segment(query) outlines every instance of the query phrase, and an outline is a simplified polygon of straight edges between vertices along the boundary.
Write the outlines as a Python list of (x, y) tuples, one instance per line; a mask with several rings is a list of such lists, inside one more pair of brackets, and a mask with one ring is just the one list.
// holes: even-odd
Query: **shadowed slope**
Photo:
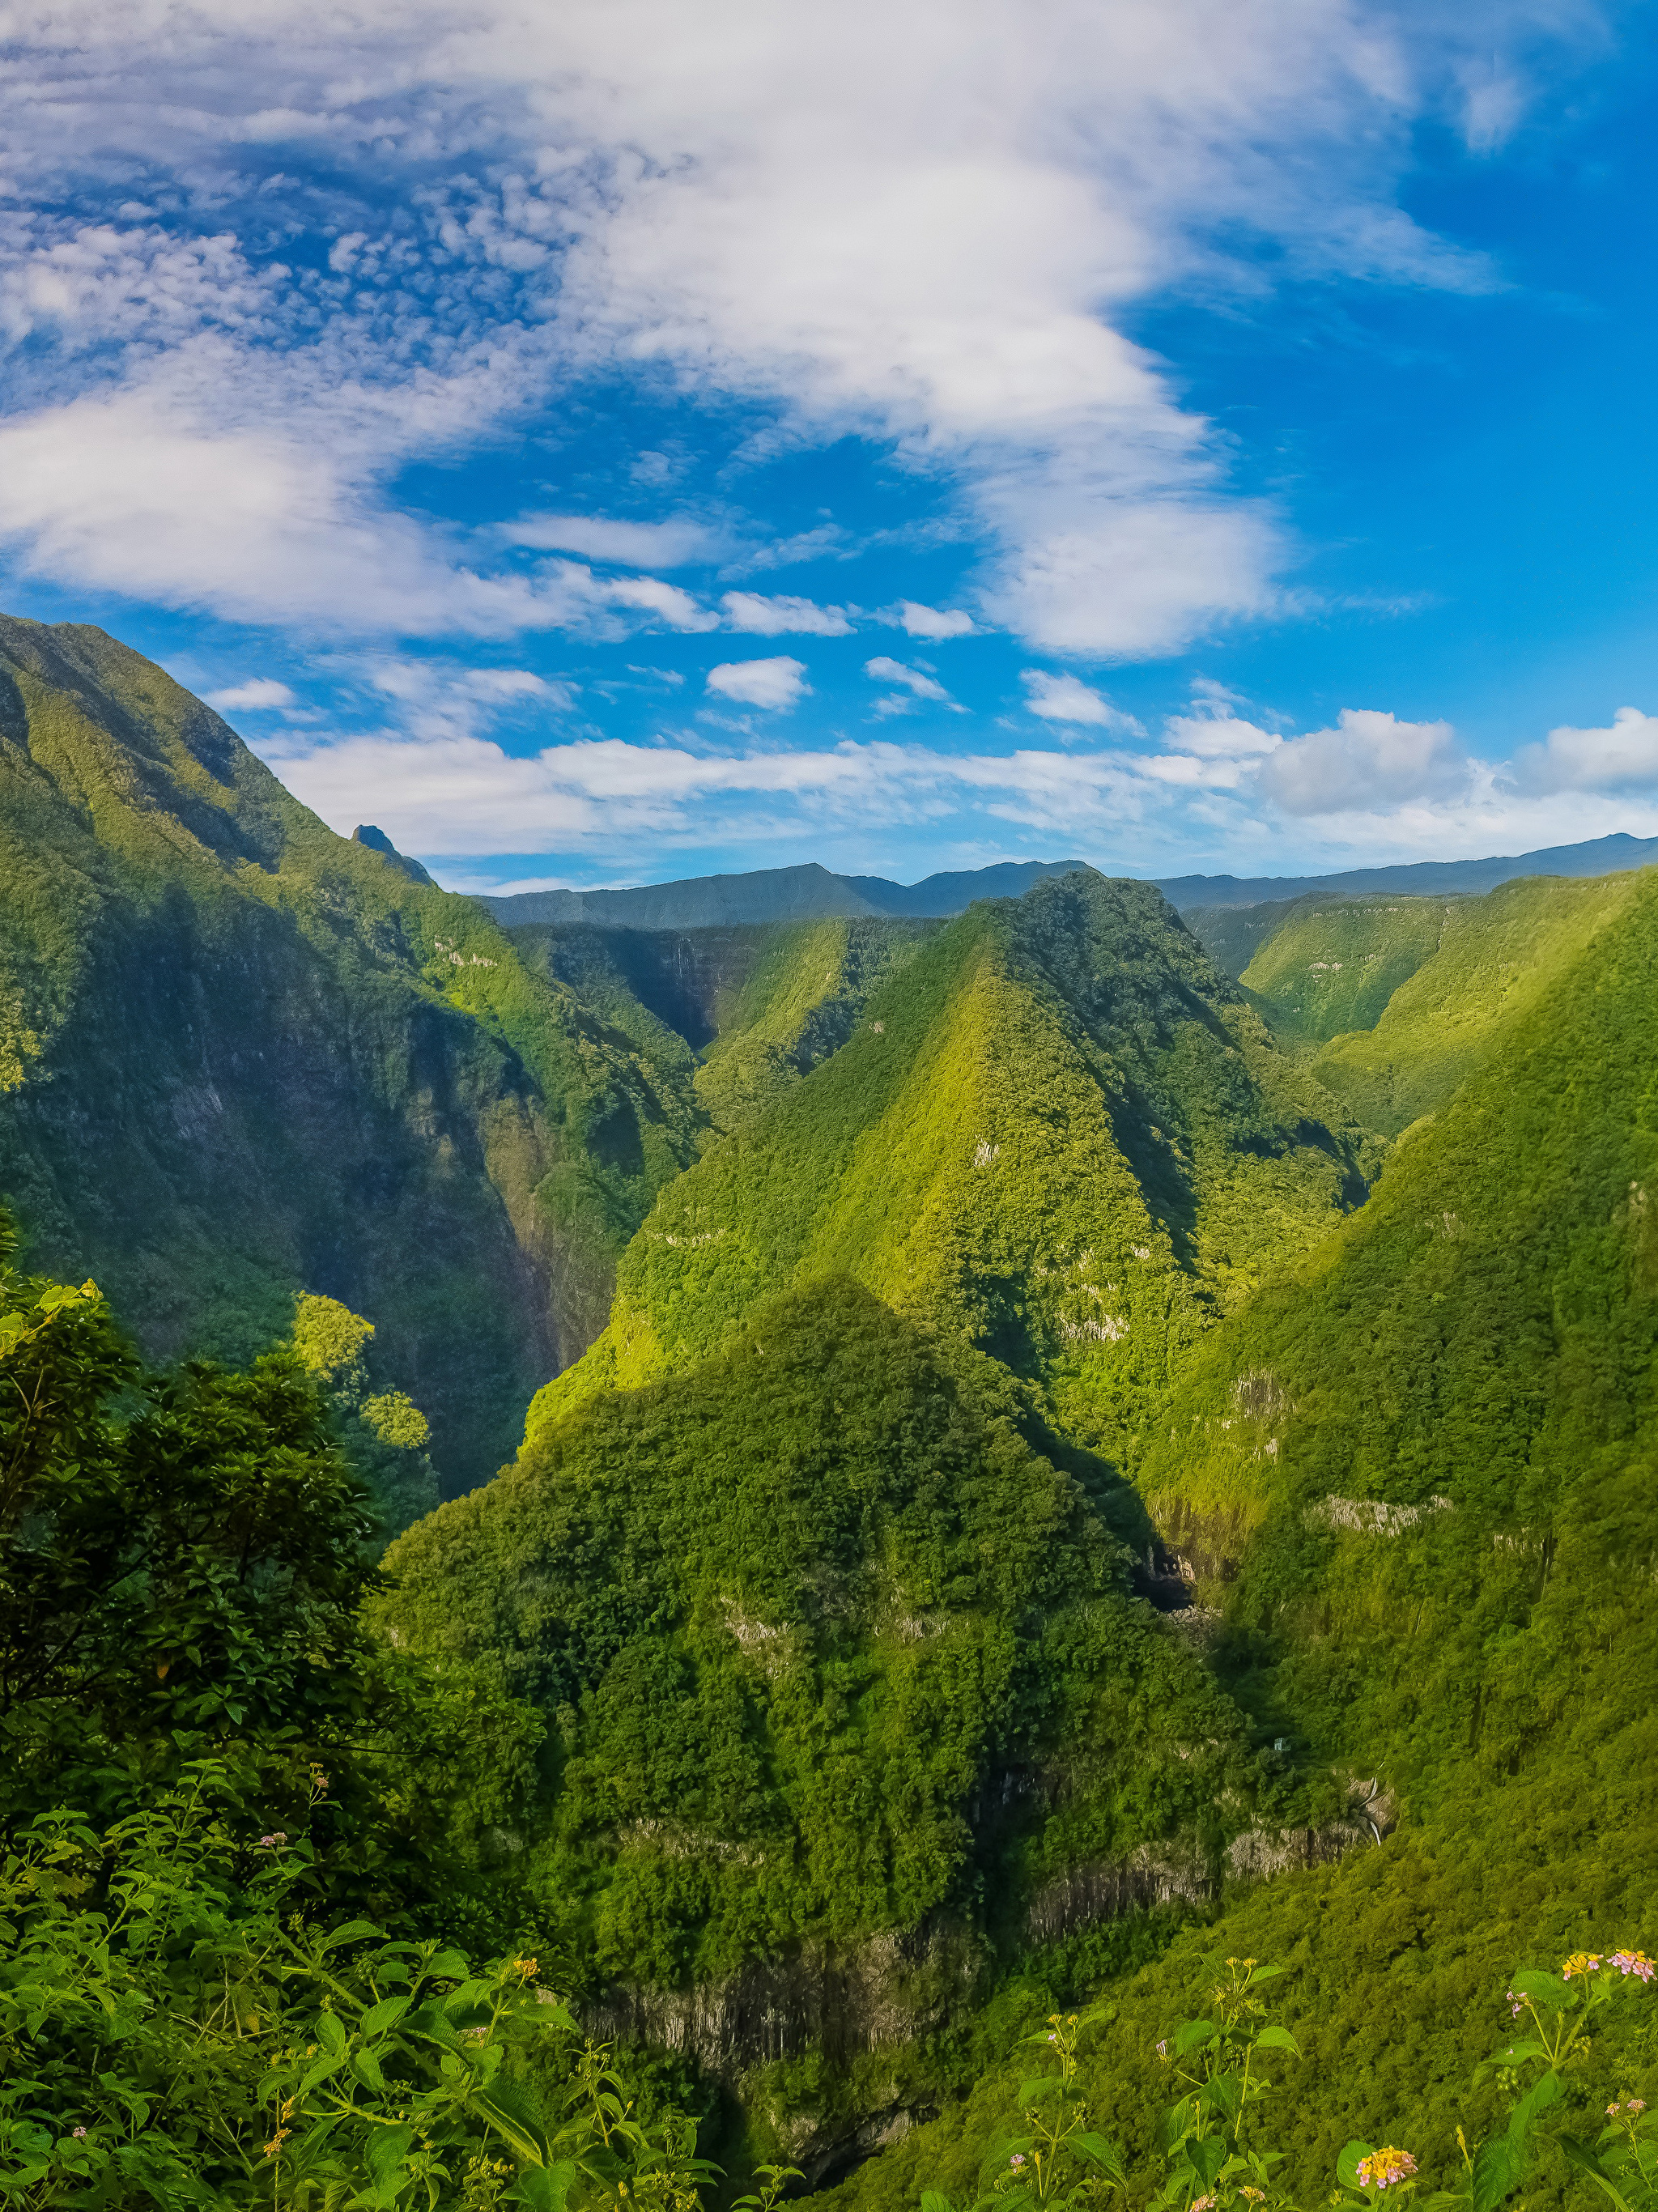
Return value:
[(603, 1320), (614, 1258), (658, 1188), (694, 1155), (697, 1115), (686, 1082), (583, 1010), (569, 990), (531, 976), (476, 902), (416, 884), (390, 859), (336, 836), (288, 794), (226, 724), (152, 665), (94, 629), (0, 620), (0, 1178), (47, 1266), (76, 1276), (93, 1271), (127, 1310), (153, 1357), (207, 1346), (239, 1358), (288, 1330), (295, 1291), (325, 1291), (377, 1322), (390, 1369), (430, 1413), (435, 1455), (452, 1482), (487, 1474), (510, 1445), (516, 1409), (551, 1367), (577, 1353)]

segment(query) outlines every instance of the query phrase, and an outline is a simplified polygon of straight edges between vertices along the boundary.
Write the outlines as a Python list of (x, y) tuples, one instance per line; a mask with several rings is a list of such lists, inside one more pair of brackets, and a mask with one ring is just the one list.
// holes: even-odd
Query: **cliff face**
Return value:
[(604, 1024), (562, 982), (532, 975), (477, 905), (414, 880), (396, 857), (337, 836), (291, 798), (223, 722), (151, 665), (95, 630), (0, 620), (0, 1194), (16, 1210), (40, 1264), (68, 1275), (94, 1274), (133, 1321), (151, 1357), (205, 1350), (242, 1359), (287, 1329), (296, 1291), (325, 1291), (376, 1322), (376, 1352), (430, 1413), (434, 1460), (451, 1489), (483, 1480), (509, 1454), (528, 1395), (602, 1326), (616, 1255), (661, 1185), (693, 1157), (699, 1117), (683, 1071)]

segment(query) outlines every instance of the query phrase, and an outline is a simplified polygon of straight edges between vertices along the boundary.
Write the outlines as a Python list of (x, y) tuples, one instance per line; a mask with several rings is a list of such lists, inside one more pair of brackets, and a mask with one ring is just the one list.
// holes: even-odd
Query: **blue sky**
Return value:
[(1658, 53), (1650, 9), (1275, 0), (847, 0), (833, 11), (774, 0), (569, 0), (557, 9), (366, 0), (351, 19), (301, 4), (133, 8), (69, 1), (19, 21), (0, 166), (0, 602), (12, 613), (101, 623), (199, 690), (337, 829), (373, 819), (456, 888), (622, 882), (808, 860), (905, 878), (1007, 857), (1078, 855), (1123, 872), (1270, 872), (1528, 848), (1622, 829), (1658, 835), (1658, 471), (1651, 428)]

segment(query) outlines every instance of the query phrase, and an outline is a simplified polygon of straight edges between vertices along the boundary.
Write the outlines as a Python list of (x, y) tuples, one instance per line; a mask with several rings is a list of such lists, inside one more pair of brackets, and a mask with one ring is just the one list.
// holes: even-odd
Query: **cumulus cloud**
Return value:
[[(1431, 112), (1487, 143), (1515, 113), (1515, 57), (1541, 19), (1525, 0), (1459, 15), (1352, 0), (1057, 0), (1034, 21), (1023, 0), (975, 0), (968, 23), (946, 0), (777, 12), (737, 0), (690, 11), (661, 0), (578, 0), (537, 14), (489, 0), (367, 0), (352, 10), (201, 0), (162, 38), (148, 14), (68, 0), (12, 26), (6, 211), (0, 223), (0, 341), (10, 341), (0, 526), (35, 574), (246, 619), (313, 619), (400, 634), (591, 624), (619, 606), (578, 562), (666, 568), (690, 556), (687, 526), (543, 517), (567, 542), (519, 535), (514, 548), (576, 556), (546, 574), (495, 571), (400, 496), (404, 465), (469, 452), (588, 376), (645, 380), (774, 421), (782, 439), (865, 438), (926, 477), (983, 554), (982, 610), (1044, 649), (1128, 656), (1166, 652), (1218, 623), (1273, 612), (1285, 540), (1277, 517), (1232, 491), (1225, 444), (1126, 328), (1152, 290), (1225, 284), (1230, 240), (1266, 241), (1291, 274), (1479, 289), (1490, 271), (1414, 225), (1395, 192), (1416, 123)], [(117, 174), (131, 211), (77, 217)], [(642, 454), (643, 481), (666, 482), (672, 457)], [(661, 600), (657, 617), (690, 629), (683, 604)], [(98, 528), (96, 487), (109, 476), (110, 515)]]
[(1260, 765), (1258, 788), (1289, 814), (1305, 816), (1385, 810), (1412, 800), (1455, 798), (1468, 787), (1468, 766), (1449, 722), (1401, 722), (1391, 713), (1344, 708), (1336, 726), (1286, 740), (1266, 753)]
[(720, 604), (726, 626), (733, 630), (767, 635), (790, 634), (844, 635), (851, 633), (853, 626), (842, 607), (820, 605), (806, 598), (781, 595), (772, 597), (749, 592), (730, 591), (723, 594)]
[(718, 665), (709, 670), (706, 681), (708, 691), (733, 701), (774, 711), (790, 710), (809, 692), (805, 664), (786, 655)]
[(273, 678), (254, 678), (203, 695), (207, 704), (222, 714), (241, 711), (261, 711), (289, 708), (297, 704), (296, 696), (287, 684)]
[(1585, 729), (1564, 725), (1551, 731), (1543, 744), (1526, 747), (1515, 757), (1514, 777), (1521, 788), (1543, 792), (1628, 790), (1658, 787), (1658, 718), (1628, 706), (1618, 709), (1609, 727)]
[(728, 540), (721, 534), (689, 518), (649, 522), (563, 514), (527, 515), (501, 526), (500, 534), (507, 543), (531, 548), (573, 552), (602, 563), (644, 568), (672, 568), (717, 560), (728, 550)]
[(944, 686), (930, 675), (887, 656), (876, 656), (865, 663), (865, 674), (873, 680), (905, 688), (916, 698), (936, 702), (948, 702), (950, 695)]
[(1164, 721), (1163, 739), (1174, 750), (1210, 760), (1243, 761), (1272, 753), (1283, 741), (1281, 737), (1231, 713), (1205, 710), (1170, 716)]
[(942, 610), (909, 600), (901, 600), (896, 606), (881, 617), (903, 629), (910, 636), (936, 641), (974, 634), (976, 627), (970, 615), (960, 609)]
[(1139, 722), (1114, 706), (1103, 695), (1071, 674), (1029, 669), (1022, 674), (1028, 711), (1039, 719), (1064, 725), (1099, 727), (1138, 733), (1141, 726)]

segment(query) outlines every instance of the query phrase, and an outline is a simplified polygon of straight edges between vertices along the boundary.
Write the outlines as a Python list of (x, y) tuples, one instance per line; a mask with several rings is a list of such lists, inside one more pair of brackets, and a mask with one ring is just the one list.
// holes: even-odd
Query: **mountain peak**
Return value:
[(409, 878), (422, 885), (436, 888), (434, 880), (418, 861), (401, 854), (382, 830), (372, 824), (359, 824), (355, 829), (350, 841), (386, 858)]

